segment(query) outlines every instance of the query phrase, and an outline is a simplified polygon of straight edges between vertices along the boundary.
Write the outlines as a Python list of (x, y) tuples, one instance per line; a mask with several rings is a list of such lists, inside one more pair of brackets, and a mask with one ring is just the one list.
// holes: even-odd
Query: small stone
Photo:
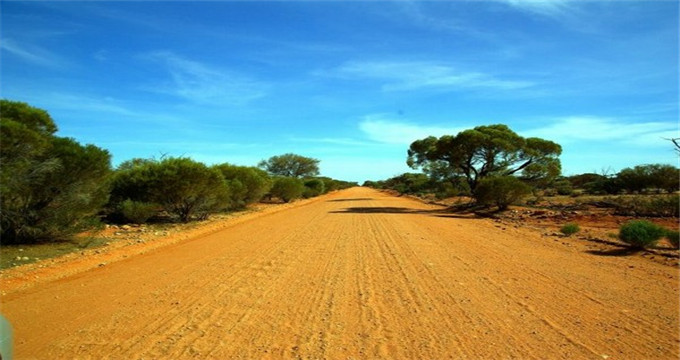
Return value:
[(29, 257), (22, 257), (21, 261), (22, 260), (26, 261), (29, 260)]
[(20, 261), (22, 260), (22, 257), (18, 256), (15, 258), (15, 260)]
[(25, 250), (21, 248), (17, 250), (20, 252), (23, 252)]

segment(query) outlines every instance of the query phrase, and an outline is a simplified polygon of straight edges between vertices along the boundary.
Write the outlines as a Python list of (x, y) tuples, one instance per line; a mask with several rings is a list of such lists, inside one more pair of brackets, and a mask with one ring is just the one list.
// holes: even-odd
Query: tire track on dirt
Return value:
[(99, 268), (4, 296), (1, 310), (15, 325), (17, 340), (15, 347), (18, 358), (99, 358), (360, 359), (445, 358), (466, 359), (489, 358), (642, 358), (675, 359), (678, 354), (678, 270), (633, 258), (605, 258), (586, 255), (541, 237), (539, 233), (521, 228), (500, 229), (491, 220), (459, 218), (431, 211), (441, 208), (357, 187), (322, 197), (313, 202), (229, 226), (222, 231), (182, 242)]

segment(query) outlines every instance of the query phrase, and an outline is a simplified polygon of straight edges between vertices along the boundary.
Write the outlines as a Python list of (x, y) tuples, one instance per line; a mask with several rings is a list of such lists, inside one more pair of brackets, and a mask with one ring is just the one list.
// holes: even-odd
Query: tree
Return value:
[(257, 166), (261, 168), (273, 175), (288, 177), (294, 177), (298, 178), (303, 177), (311, 177), (319, 174), (319, 169), (318, 165), (320, 160), (289, 153), (272, 157), (267, 160), (262, 160)]
[(481, 126), (463, 131), (454, 136), (448, 135), (437, 138), (432, 136), (413, 142), (408, 151), (407, 164), (413, 168), (422, 168), (426, 172), (434, 172), (451, 180), (459, 176), (463, 176), (473, 194), (476, 194), (478, 183), (487, 176), (508, 176), (519, 175), (524, 180), (530, 182), (544, 182), (559, 176), (561, 167), (558, 157), (561, 153), (561, 146), (553, 142), (538, 138), (523, 138), (504, 125), (499, 125)]
[(660, 189), (670, 193), (679, 190), (680, 182), (680, 173), (679, 169), (671, 165), (663, 164), (647, 164), (624, 169), (619, 172), (616, 177), (622, 188), (631, 192), (639, 192), (646, 189)]
[(92, 145), (83, 146), (72, 139), (53, 136), (58, 129), (47, 112), (24, 103), (0, 99), (0, 135), (3, 143), (0, 149), (0, 193), (2, 200), (0, 207), (0, 226), (3, 243), (24, 243), (65, 238), (81, 228), (102, 208), (108, 198), (110, 168), (110, 156), (107, 151)]

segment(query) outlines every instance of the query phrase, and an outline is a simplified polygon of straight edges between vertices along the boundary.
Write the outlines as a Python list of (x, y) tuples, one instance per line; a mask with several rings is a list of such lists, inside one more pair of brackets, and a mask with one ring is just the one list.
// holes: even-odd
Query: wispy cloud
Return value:
[(677, 137), (679, 125), (665, 122), (639, 122), (631, 123), (620, 119), (591, 116), (572, 116), (554, 119), (546, 126), (523, 132), (523, 135), (540, 137), (553, 140), (560, 143), (589, 142), (597, 142), (624, 143), (641, 146), (664, 146), (663, 138)]
[(365, 117), (359, 124), (360, 130), (371, 140), (382, 143), (400, 145), (408, 145), (416, 140), (430, 136), (454, 135), (467, 128), (464, 127), (420, 125), (407, 122), (390, 119), (383, 115), (370, 115)]
[(355, 78), (382, 81), (381, 90), (386, 91), (405, 91), (423, 89), (446, 89), (450, 90), (463, 89), (475, 89), (515, 90), (531, 87), (536, 85), (531, 81), (502, 79), (493, 75), (480, 72), (471, 72), (461, 71), (449, 65), (430, 62), (348, 62), (333, 71), (332, 74), (346, 78)]
[(549, 16), (557, 16), (565, 14), (571, 9), (575, 2), (574, 0), (496, 0), (494, 1), (504, 3), (514, 8), (521, 10)]
[(187, 59), (170, 52), (154, 52), (146, 57), (163, 64), (170, 75), (170, 82), (155, 91), (177, 96), (196, 103), (216, 105), (241, 105), (262, 97), (266, 95), (267, 85), (240, 73), (214, 67), (192, 60)]
[(24, 44), (19, 44), (13, 40), (8, 38), (3, 38), (0, 44), (1, 49), (28, 62), (42, 66), (53, 67), (59, 67), (64, 65), (64, 60), (59, 57), (55, 54), (43, 48), (34, 45)]
[(337, 145), (348, 146), (372, 146), (376, 143), (363, 141), (349, 138), (309, 138), (295, 137), (291, 137), (290, 141), (294, 142), (309, 143), (316, 143)]

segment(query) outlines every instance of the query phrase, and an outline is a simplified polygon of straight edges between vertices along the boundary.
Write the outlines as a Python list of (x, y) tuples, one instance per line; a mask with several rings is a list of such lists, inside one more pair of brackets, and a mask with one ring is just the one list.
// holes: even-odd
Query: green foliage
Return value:
[(572, 223), (567, 223), (560, 228), (560, 233), (561, 231), (564, 235), (569, 236), (579, 232), (580, 228), (578, 224)]
[(214, 166), (220, 172), (229, 184), (232, 191), (232, 208), (241, 208), (253, 203), (260, 201), (264, 195), (268, 193), (272, 186), (272, 181), (268, 174), (264, 171), (254, 167), (238, 166), (225, 163)]
[(571, 183), (566, 179), (562, 178), (557, 180), (552, 184), (552, 186), (559, 195), (570, 195), (573, 193), (573, 189)]
[(617, 174), (617, 178), (622, 189), (631, 192), (640, 192), (646, 189), (653, 189), (662, 190), (670, 193), (680, 190), (680, 170), (674, 166), (663, 164), (647, 164), (623, 169)]
[(292, 177), (279, 177), (274, 179), (273, 187), (271, 188), (270, 193), (273, 197), (276, 197), (280, 199), (285, 202), (289, 202), (292, 200), (301, 198), (305, 188), (302, 180)]
[(120, 210), (125, 219), (132, 223), (141, 224), (145, 223), (149, 219), (155, 215), (159, 212), (159, 205), (152, 203), (141, 202), (128, 199), (120, 203)]
[(516, 134), (505, 125), (480, 126), (461, 132), (454, 136), (448, 135), (437, 138), (432, 136), (413, 142), (409, 148), (407, 164), (413, 168), (421, 168), (434, 177), (444, 177), (452, 180), (457, 176), (464, 177), (472, 193), (476, 193), (478, 185), (482, 179), (491, 176), (501, 177), (521, 174), (523, 179), (536, 185), (549, 182), (559, 175), (561, 167), (558, 157), (561, 153), (561, 147), (556, 143), (538, 138), (524, 138)]
[(319, 179), (309, 179), (304, 182), (304, 186), (303, 197), (305, 198), (309, 198), (321, 195), (325, 193), (325, 184), (323, 180)]
[(318, 165), (320, 160), (306, 157), (290, 153), (272, 157), (266, 160), (262, 160), (257, 166), (263, 169), (265, 169), (269, 174), (287, 177), (294, 177), (298, 178), (303, 177), (311, 177), (319, 174), (319, 169)]
[(630, 221), (622, 225), (619, 232), (619, 239), (635, 248), (646, 248), (655, 246), (659, 239), (666, 235), (666, 230), (662, 227), (646, 220), (633, 220), (635, 221)]
[(680, 248), (680, 232), (677, 230), (667, 230), (665, 236), (669, 241), (673, 247), (677, 249)]
[(0, 150), (0, 193), (2, 200), (0, 207), (0, 225), (3, 243), (27, 243), (65, 238), (77, 231), (85, 224), (92, 222), (92, 218), (107, 201), (110, 170), (110, 156), (108, 152), (93, 145), (82, 146), (72, 139), (53, 136), (57, 128), (47, 112), (30, 106), (24, 103), (0, 100), (0, 135), (2, 139)]
[(348, 188), (358, 186), (358, 183), (334, 179), (327, 177), (317, 177), (315, 178), (324, 181), (324, 189), (325, 193), (329, 192)]
[(210, 214), (227, 208), (230, 204), (230, 190), (220, 171), (214, 168), (210, 168), (203, 164), (187, 158), (167, 158), (160, 161), (151, 160), (143, 161), (135, 161), (133, 165), (128, 164), (116, 173), (113, 183), (111, 207), (116, 208), (117, 204), (128, 199), (133, 201), (159, 204), (165, 211), (178, 217), (181, 222), (188, 222), (192, 217), (205, 218)]
[(478, 183), (475, 196), (479, 204), (487, 205), (496, 205), (501, 210), (507, 209), (509, 205), (516, 202), (526, 195), (531, 194), (531, 187), (516, 177), (512, 176), (494, 176), (484, 178)]

